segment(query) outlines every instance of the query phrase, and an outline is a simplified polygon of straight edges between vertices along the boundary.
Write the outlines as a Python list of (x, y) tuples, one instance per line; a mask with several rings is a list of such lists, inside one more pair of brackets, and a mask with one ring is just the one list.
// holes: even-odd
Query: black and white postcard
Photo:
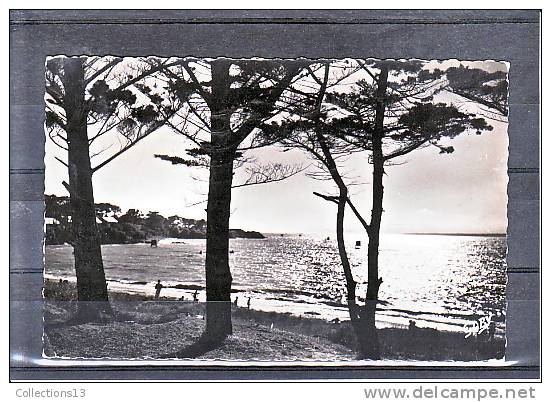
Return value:
[(506, 346), (508, 95), (508, 62), (485, 61), (352, 58), (336, 59), (304, 59), (80, 56), (51, 55), (45, 62), (45, 105), (44, 358), (64, 360), (182, 360), (198, 362), (370, 363), (477, 362), (481, 364), (502, 364)]

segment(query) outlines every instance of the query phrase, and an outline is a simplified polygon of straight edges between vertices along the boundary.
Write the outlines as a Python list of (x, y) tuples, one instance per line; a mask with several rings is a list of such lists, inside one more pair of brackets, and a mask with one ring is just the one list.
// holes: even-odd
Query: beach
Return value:
[[(432, 328), (442, 331), (464, 333), (466, 327), (482, 317), (493, 315), (500, 318), (496, 322), (496, 333), (504, 335), (505, 331), (506, 243), (503, 237), (423, 235), (384, 235), (381, 241), (380, 260), (380, 273), (384, 281), (380, 291), (376, 318), (378, 328), (408, 328), (410, 320), (415, 320), (417, 327)], [(231, 239), (229, 260), (232, 276), (232, 301), (238, 298), (238, 306), (245, 307), (250, 297), (252, 310), (280, 313), (290, 313), (298, 317), (312, 317), (329, 321), (348, 319), (345, 282), (335, 239), (327, 240), (326, 236), (282, 234), (266, 234), (266, 239)], [(195, 292), (199, 301), (205, 301), (205, 240), (161, 239), (157, 248), (151, 248), (149, 244), (102, 245), (102, 256), (109, 290), (116, 292), (153, 296), (157, 279), (164, 285), (161, 296), (191, 301)], [(46, 246), (45, 261), (45, 278), (75, 281), (72, 247), (64, 246)], [(363, 304), (367, 280), (367, 242), (364, 238), (359, 248), (352, 237), (347, 248), (357, 286), (358, 303)]]
[[(64, 325), (75, 310), (76, 290), (73, 283), (46, 280), (44, 288), (44, 323), (45, 327), (44, 350), (45, 357), (57, 358), (159, 359), (166, 355), (190, 346), (200, 337), (205, 324), (203, 302), (182, 301), (164, 296), (155, 301), (152, 296), (110, 291), (110, 300), (114, 312), (113, 317), (106, 321), (76, 325)], [(221, 346), (202, 355), (197, 359), (233, 361), (245, 360), (295, 362), (305, 361), (340, 362), (355, 360), (355, 339), (349, 322), (342, 320), (338, 322), (283, 313), (259, 311), (242, 307), (232, 307), (233, 334), (226, 339)], [(505, 347), (505, 337), (498, 336), (490, 341), (483, 336), (466, 338), (464, 333), (442, 331), (431, 328), (384, 328), (379, 330), (382, 360), (428, 361), (479, 361), (503, 358)]]

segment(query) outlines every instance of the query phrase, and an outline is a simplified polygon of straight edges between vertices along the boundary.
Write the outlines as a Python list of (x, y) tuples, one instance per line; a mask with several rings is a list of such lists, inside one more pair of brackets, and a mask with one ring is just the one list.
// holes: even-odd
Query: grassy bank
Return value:
[[(45, 285), (45, 353), (49, 356), (126, 359), (131, 358), (156, 358), (191, 345), (198, 339), (204, 328), (204, 304), (166, 299), (154, 300), (147, 296), (110, 292), (110, 299), (116, 317), (112, 320), (104, 323), (93, 323), (69, 326), (57, 325), (70, 317), (75, 308), (76, 291), (73, 284), (48, 281)], [(289, 314), (262, 312), (234, 306), (233, 311), (233, 333), (222, 346), (201, 356), (202, 359), (285, 361), (319, 360), (323, 361), (354, 360), (356, 347), (352, 328), (348, 322), (333, 323), (313, 318), (296, 317)], [(466, 361), (500, 358), (504, 355), (505, 339), (486, 341), (472, 337), (465, 339), (463, 334), (418, 328), (414, 330), (392, 328), (380, 330), (381, 348), (383, 359), (403, 360)]]

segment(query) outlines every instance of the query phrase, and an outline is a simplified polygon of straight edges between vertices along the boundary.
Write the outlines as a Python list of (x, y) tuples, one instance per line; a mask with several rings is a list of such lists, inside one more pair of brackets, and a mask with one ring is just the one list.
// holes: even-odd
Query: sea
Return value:
[[(382, 280), (376, 317), (378, 327), (407, 327), (412, 319), (417, 326), (468, 334), (474, 323), (486, 317), (497, 321), (497, 333), (505, 332), (506, 290), (506, 238), (502, 236), (432, 235), (407, 234), (382, 234), (379, 255), (379, 273)], [(232, 302), (237, 298), (237, 306), (246, 307), (249, 299), (251, 309), (338, 321), (348, 320), (345, 291), (345, 282), (335, 238), (321, 235), (297, 234), (267, 234), (265, 239), (231, 239), (229, 256), (233, 283)], [(205, 300), (204, 283), (205, 239), (161, 239), (156, 249), (147, 244), (102, 245), (105, 272), (109, 290), (148, 295), (154, 294), (157, 279), (164, 285), (161, 296), (191, 301), (196, 290), (200, 302)], [(75, 281), (73, 253), (70, 244), (45, 247), (45, 277), (56, 280), (61, 279)], [(367, 275), (367, 238), (349, 236), (347, 248), (355, 279), (358, 284), (357, 295), (365, 298)]]

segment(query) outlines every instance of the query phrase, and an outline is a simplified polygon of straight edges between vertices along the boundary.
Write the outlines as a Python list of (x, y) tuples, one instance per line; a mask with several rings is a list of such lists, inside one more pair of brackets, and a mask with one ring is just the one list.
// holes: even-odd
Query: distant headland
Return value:
[(508, 235), (505, 233), (456, 233), (434, 232), (408, 232), (410, 233), (405, 233), (403, 234), (412, 235), (427, 235), (450, 236), (462, 236), (483, 237), (505, 237)]
[[(154, 239), (167, 238), (190, 239), (201, 239), (206, 238), (207, 221), (203, 219), (197, 220), (174, 215), (165, 217), (157, 212), (145, 212), (134, 209), (130, 209), (124, 213), (119, 206), (108, 203), (96, 203), (96, 220), (100, 232), (102, 244), (121, 244), (140, 243)], [(45, 244), (50, 245), (72, 243), (71, 207), (69, 197), (65, 196), (45, 195), (45, 209), (46, 227)], [(264, 235), (255, 231), (248, 231), (241, 229), (230, 229), (229, 234), (230, 238), (240, 238), (263, 239)]]

